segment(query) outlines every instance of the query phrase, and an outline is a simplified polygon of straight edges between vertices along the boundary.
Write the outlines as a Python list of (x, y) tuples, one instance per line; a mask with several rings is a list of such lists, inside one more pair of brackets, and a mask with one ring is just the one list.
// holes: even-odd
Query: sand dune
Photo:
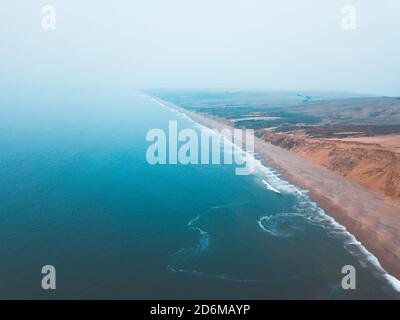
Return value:
[(268, 130), (264, 130), (261, 135), (262, 139), (301, 155), (324, 167), (365, 187), (380, 194), (388, 200), (396, 204), (400, 204), (400, 135), (394, 135), (370, 137), (345, 138), (341, 139), (322, 139), (299, 135), (281, 134), (272, 132)]

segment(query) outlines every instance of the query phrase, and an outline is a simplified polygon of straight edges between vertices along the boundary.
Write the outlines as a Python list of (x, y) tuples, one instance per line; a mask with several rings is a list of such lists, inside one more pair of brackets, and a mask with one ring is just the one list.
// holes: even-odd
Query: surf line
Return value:
[[(381, 279), (389, 285), (394, 291), (400, 292), (400, 280), (389, 274), (382, 266), (377, 258), (363, 246), (363, 244), (356, 239), (354, 235), (349, 232), (346, 227), (338, 223), (334, 218), (330, 216), (322, 209), (318, 207), (318, 217), (327, 222), (337, 230), (339, 229), (346, 234), (352, 239), (351, 243), (356, 244), (363, 257), (366, 258), (367, 262), (371, 265), (370, 269), (375, 274), (376, 278)], [(170, 107), (171, 104), (151, 95), (144, 95), (144, 96), (162, 107), (167, 109), (184, 117), (197, 126), (203, 128), (212, 129), (195, 121), (177, 107), (173, 105), (176, 108)], [(286, 184), (285, 193), (287, 191), (291, 191), (298, 195), (301, 200), (306, 199), (309, 204), (317, 206), (318, 205), (308, 197), (307, 192), (303, 190), (301, 191), (295, 186), (288, 182), (276, 177), (279, 181), (280, 180)], [(254, 160), (264, 173), (272, 174), (272, 172), (261, 160), (257, 160), (253, 157)], [(351, 254), (357, 258), (360, 263), (364, 263), (358, 254), (353, 250), (347, 248), (345, 242), (343, 242), (344, 248)], [(245, 151), (246, 156), (250, 157), (252, 156)], [(234, 144), (235, 148), (241, 148), (235, 144)]]
[(270, 184), (264, 179), (262, 179), (262, 182), (266, 185), (267, 189), (276, 193), (280, 194), (281, 192)]
[(235, 165), (235, 175), (249, 175), (253, 173), (254, 169), (254, 141), (255, 137), (253, 129), (234, 128), (227, 126), (220, 129), (212, 128), (202, 125), (194, 121), (183, 112), (179, 110), (170, 107), (168, 102), (165, 102), (157, 98), (148, 97), (155, 103), (189, 120), (197, 126), (201, 130), (196, 130), (193, 128), (185, 128), (178, 131), (178, 122), (170, 119), (167, 132), (162, 129), (156, 128), (149, 130), (146, 136), (146, 141), (151, 143), (146, 152), (146, 160), (151, 165), (174, 165), (178, 164), (185, 165), (200, 165), (219, 164)]

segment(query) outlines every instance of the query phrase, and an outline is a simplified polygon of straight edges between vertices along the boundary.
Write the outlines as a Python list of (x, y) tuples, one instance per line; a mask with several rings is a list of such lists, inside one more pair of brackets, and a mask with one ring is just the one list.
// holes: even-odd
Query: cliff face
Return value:
[(345, 141), (338, 139), (326, 139), (312, 138), (304, 135), (282, 134), (272, 132), (268, 130), (263, 130), (258, 132), (259, 136), (265, 140), (273, 144), (297, 153), (331, 170), (336, 173), (362, 185), (382, 195), (389, 200), (400, 204), (400, 152), (395, 149), (386, 147), (376, 143), (369, 143), (353, 141)]

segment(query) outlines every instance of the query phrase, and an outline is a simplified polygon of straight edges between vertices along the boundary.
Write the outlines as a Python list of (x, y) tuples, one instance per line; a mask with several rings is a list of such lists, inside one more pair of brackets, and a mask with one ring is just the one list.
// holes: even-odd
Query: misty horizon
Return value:
[[(217, 3), (207, 0), (202, 2), (177, 0), (165, 1), (155, 0), (144, 2), (120, 1), (113, 3), (106, 1), (72, 1), (64, 2), (54, 1), (15, 1), (0, 4), (0, 12), (7, 12), (0, 22), (2, 43), (0, 84), (3, 88), (69, 86), (98, 86), (146, 88), (250, 88), (272, 91), (301, 91), (346, 92), (390, 96), (400, 96), (400, 84), (398, 78), (400, 67), (398, 60), (400, 53), (398, 18), (400, 14), (400, 4), (393, 0), (382, 3), (369, 0), (363, 2), (334, 0), (326, 2), (284, 0), (280, 2), (254, 0), (248, 1), (221, 1)], [(57, 27), (53, 30), (43, 30), (40, 23), (47, 15), (41, 11), (44, 5), (50, 5), (54, 9)], [(354, 7), (354, 29), (348, 30), (343, 28), (343, 21), (346, 17), (346, 4)]]

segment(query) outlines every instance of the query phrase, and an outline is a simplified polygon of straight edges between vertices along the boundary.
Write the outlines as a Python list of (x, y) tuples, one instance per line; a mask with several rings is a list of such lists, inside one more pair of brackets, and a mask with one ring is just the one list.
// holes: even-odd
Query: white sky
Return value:
[[(261, 88), (273, 90), (303, 90), (348, 91), (400, 96), (400, 1), (396, 0), (226, 0), (56, 0), (13, 0), (0, 2), (0, 87), (42, 85), (76, 85), (85, 84), (120, 85), (136, 87), (216, 87)], [(46, 4), (53, 4), (57, 11), (57, 29), (53, 31), (41, 30), (42, 6)], [(343, 30), (341, 26), (342, 15), (341, 10), (344, 4), (352, 4), (356, 7), (357, 29), (353, 31)]]

